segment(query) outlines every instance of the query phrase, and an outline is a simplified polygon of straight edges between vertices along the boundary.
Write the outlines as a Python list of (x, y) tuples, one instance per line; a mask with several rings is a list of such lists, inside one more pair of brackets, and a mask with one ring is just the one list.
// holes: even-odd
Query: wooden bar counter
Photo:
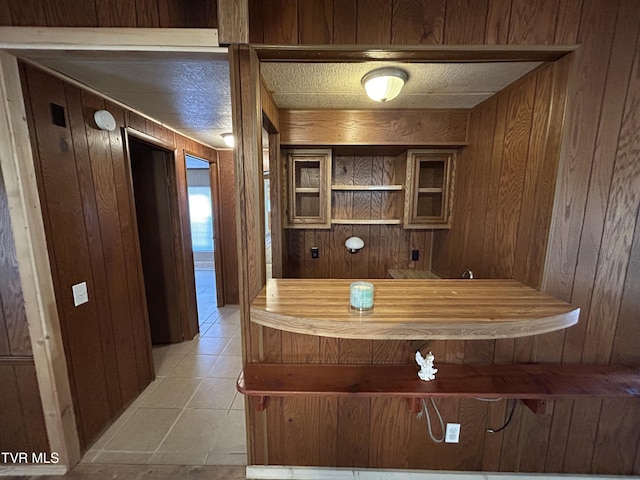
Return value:
[(578, 323), (579, 309), (514, 280), (408, 280), (394, 279), (366, 280), (374, 284), (374, 308), (371, 312), (359, 313), (349, 308), (349, 285), (354, 280), (332, 279), (271, 279), (253, 302), (251, 308), (251, 320), (264, 326), (296, 333), (339, 338), (393, 340), (434, 339), (489, 339), (519, 337), (540, 334), (565, 328)]

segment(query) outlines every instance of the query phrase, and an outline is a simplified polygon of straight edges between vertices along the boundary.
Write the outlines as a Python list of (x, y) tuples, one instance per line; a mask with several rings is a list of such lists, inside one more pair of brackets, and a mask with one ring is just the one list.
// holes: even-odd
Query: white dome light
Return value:
[(355, 253), (357, 252), (364, 247), (364, 242), (361, 238), (357, 237), (350, 237), (345, 241), (345, 245), (347, 249), (348, 249), (350, 253)]
[(362, 83), (368, 96), (373, 100), (379, 102), (385, 102), (393, 99), (398, 96), (408, 78), (408, 74), (403, 70), (393, 67), (387, 67), (368, 72), (362, 79)]
[(225, 133), (221, 134), (221, 138), (222, 137), (225, 144), (226, 145), (230, 148), (234, 148), (235, 142), (233, 133)]

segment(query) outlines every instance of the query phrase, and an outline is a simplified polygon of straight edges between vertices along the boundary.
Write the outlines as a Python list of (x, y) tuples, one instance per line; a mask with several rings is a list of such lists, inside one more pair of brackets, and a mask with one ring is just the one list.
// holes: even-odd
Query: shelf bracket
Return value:
[(547, 410), (547, 401), (543, 399), (521, 399), (522, 403), (531, 410), (534, 414), (538, 415), (542, 415), (546, 414)]

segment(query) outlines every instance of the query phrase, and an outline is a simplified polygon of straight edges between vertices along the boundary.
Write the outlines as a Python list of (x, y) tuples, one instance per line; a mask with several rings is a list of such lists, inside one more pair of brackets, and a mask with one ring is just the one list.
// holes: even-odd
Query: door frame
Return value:
[[(222, 233), (221, 222), (219, 172), (217, 154), (215, 159), (211, 160), (202, 158), (202, 156), (185, 149), (184, 154), (209, 164), (208, 170), (209, 172), (209, 185), (211, 193), (212, 223), (213, 232), (214, 264), (214, 268), (216, 280), (216, 295), (217, 307), (225, 306), (226, 302), (224, 291), (224, 273), (221, 248), (222, 248), (220, 240)], [(189, 186), (187, 178), (187, 190)]]
[[(130, 139), (138, 141), (161, 149), (172, 155), (173, 161), (167, 162), (169, 179), (171, 182), (169, 196), (170, 206), (171, 228), (173, 235), (173, 246), (175, 254), (174, 267), (177, 282), (180, 322), (180, 328), (183, 340), (193, 338), (199, 331), (195, 286), (195, 281), (190, 281), (195, 275), (191, 249), (188, 202), (181, 202), (179, 188), (180, 183), (178, 178), (179, 162), (185, 163), (187, 161), (179, 155), (179, 149), (170, 143), (129, 127), (125, 127), (123, 131), (125, 149), (128, 161), (127, 165), (131, 214), (134, 221), (132, 227), (136, 241), (137, 258), (141, 259), (141, 249), (139, 237), (133, 180), (131, 168)], [(144, 292), (144, 277), (142, 273), (142, 265), (139, 261), (139, 276)], [(149, 322), (146, 304), (144, 308)], [(186, 168), (185, 170), (185, 186), (186, 184)]]

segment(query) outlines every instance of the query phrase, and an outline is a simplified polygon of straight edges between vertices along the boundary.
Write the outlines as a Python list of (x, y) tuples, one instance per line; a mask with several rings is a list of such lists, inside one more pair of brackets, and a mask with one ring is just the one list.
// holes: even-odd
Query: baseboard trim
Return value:
[(618, 480), (626, 478), (638, 478), (631, 476), (602, 476), (558, 474), (554, 475), (544, 474), (502, 473), (429, 471), (413, 470), (363, 469), (307, 467), (259, 466), (251, 465), (246, 468), (246, 480), (509, 480), (513, 479), (522, 480), (538, 480), (543, 478), (547, 480), (597, 479), (604, 480)]
[(0, 465), (0, 477), (5, 476), (34, 476), (57, 475), (63, 475), (67, 473), (68, 469), (66, 465)]

